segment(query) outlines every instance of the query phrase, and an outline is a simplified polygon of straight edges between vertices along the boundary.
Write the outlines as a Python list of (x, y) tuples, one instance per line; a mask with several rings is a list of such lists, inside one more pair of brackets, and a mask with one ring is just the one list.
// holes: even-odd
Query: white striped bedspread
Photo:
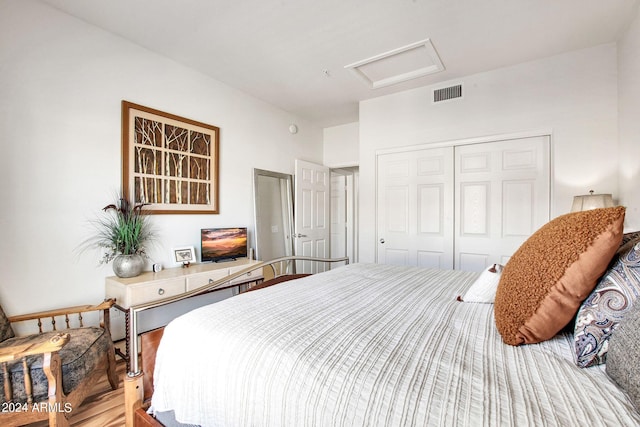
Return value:
[(515, 347), (504, 345), (494, 325), (493, 304), (458, 303), (456, 296), (463, 293), (479, 274), (475, 273), (368, 264), (353, 264), (330, 271), (247, 293), (193, 311), (172, 321), (166, 328), (157, 356), (152, 412), (174, 410), (178, 421), (205, 426), (301, 427), (306, 426), (608, 426), (640, 425), (640, 417), (624, 393), (608, 378), (602, 366), (580, 370), (573, 362), (569, 335), (560, 335), (545, 343)]

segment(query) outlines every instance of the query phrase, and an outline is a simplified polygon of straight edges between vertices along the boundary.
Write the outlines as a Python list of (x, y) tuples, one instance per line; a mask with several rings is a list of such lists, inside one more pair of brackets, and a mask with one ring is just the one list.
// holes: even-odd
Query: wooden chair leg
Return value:
[(48, 381), (49, 386), (48, 393), (48, 405), (49, 427), (69, 427), (66, 409), (64, 405), (62, 386), (61, 363), (59, 355), (56, 351), (55, 353), (44, 353), (43, 369)]
[(119, 387), (119, 379), (116, 373), (116, 368), (115, 351), (108, 351), (107, 372), (107, 376), (112, 389), (115, 390)]

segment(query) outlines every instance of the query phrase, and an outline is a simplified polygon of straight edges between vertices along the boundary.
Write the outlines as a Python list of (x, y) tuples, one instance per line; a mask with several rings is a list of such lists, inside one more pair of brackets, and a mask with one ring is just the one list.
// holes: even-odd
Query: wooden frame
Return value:
[(177, 265), (181, 265), (188, 264), (196, 262), (195, 248), (192, 246), (186, 246), (184, 247), (179, 247), (173, 248), (171, 253), (173, 262)]
[(174, 214), (219, 213), (219, 128), (214, 126), (146, 107), (126, 101), (122, 101), (122, 183), (124, 198), (130, 198), (135, 203), (146, 203), (152, 213)]

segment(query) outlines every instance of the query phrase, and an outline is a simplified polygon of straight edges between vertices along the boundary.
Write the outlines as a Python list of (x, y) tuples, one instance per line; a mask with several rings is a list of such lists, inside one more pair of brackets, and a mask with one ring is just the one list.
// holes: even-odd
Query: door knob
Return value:
[(381, 238), (380, 241), (381, 244), (384, 244), (385, 242), (384, 238)]
[(307, 235), (304, 235), (299, 233), (295, 235), (294, 236), (294, 237), (299, 238), (303, 237), (307, 237)]

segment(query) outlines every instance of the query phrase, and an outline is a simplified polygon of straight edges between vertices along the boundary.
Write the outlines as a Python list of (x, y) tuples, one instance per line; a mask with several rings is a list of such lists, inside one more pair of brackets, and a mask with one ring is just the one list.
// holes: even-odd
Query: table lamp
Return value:
[(582, 195), (574, 196), (571, 212), (583, 211), (600, 208), (610, 207), (614, 206), (613, 200), (611, 194), (594, 194), (594, 190), (590, 190), (588, 195)]

